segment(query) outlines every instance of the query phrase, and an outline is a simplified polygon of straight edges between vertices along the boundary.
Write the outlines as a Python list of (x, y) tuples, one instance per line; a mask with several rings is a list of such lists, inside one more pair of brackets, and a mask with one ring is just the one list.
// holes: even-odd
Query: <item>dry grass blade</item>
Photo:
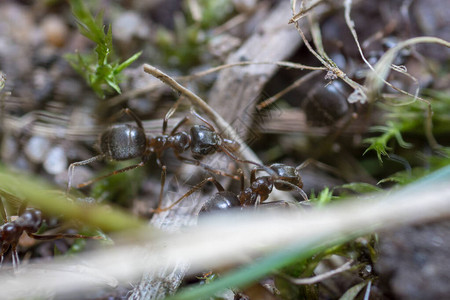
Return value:
[[(409, 39), (405, 41), (401, 42), (394, 47), (390, 49), (382, 56), (373, 69), (373, 72), (369, 73), (366, 79), (365, 85), (371, 95), (377, 94), (383, 85), (383, 84), (387, 84), (386, 79), (389, 73), (392, 63), (399, 52), (401, 50), (406, 47), (421, 43), (432, 43), (439, 44), (448, 48), (450, 48), (450, 42), (444, 40), (436, 37), (431, 37), (423, 36)], [(415, 96), (403, 91), (400, 91), (409, 96), (413, 97)]]
[[(351, 103), (359, 102), (364, 103), (367, 99), (365, 88), (350, 78), (325, 54), (324, 57), (315, 51), (307, 39), (303, 31), (300, 26), (299, 21), (293, 22), (305, 45), (308, 49), (326, 68), (331, 76), (338, 78), (342, 80), (355, 90), (348, 98), (348, 101)], [(312, 28), (316, 31), (312, 33), (314, 34), (315, 41), (319, 47), (318, 52), (325, 53), (321, 45), (321, 38), (319, 35), (317, 26)], [(295, 6), (292, 6), (292, 11), (295, 16)]]
[[(324, 2), (323, 0), (318, 0), (309, 5), (306, 9), (302, 5), (302, 9), (297, 13), (289, 20), (288, 24), (294, 23), (298, 21), (303, 17), (309, 12), (320, 4)], [(293, 1), (292, 6), (292, 7), (294, 11), (296, 5), (295, 2), (297, 1)]]
[(199, 77), (205, 76), (209, 74), (223, 70), (228, 68), (240, 66), (259, 65), (275, 65), (288, 68), (303, 70), (326, 70), (326, 67), (317, 67), (300, 64), (287, 61), (267, 62), (253, 62), (247, 61), (249, 62), (243, 62), (231, 63), (222, 65), (203, 71), (186, 76), (176, 77), (174, 78), (181, 81), (185, 81), (195, 79)]
[(295, 278), (281, 274), (279, 275), (287, 279), (291, 282), (298, 285), (308, 285), (320, 282), (333, 276), (351, 269), (351, 264), (353, 263), (352, 259), (341, 266), (335, 269), (319, 275), (313, 277), (307, 278)]

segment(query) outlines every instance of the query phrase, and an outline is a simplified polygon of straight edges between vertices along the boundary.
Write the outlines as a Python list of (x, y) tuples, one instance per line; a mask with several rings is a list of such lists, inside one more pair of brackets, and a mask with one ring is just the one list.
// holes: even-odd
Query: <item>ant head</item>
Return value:
[(145, 133), (143, 129), (129, 124), (120, 124), (109, 127), (100, 137), (100, 147), (101, 151), (108, 159), (120, 161), (121, 160), (126, 160), (142, 156), (145, 151), (147, 142)]
[[(297, 169), (294, 167), (278, 163), (270, 165), (271, 169), (276, 172), (277, 176), (275, 183), (275, 187), (279, 190), (285, 191), (289, 191), (293, 189), (291, 185), (297, 186), (300, 188), (304, 187), (302, 182), (301, 177)], [(283, 181), (291, 184), (292, 185), (285, 184), (284, 185)]]

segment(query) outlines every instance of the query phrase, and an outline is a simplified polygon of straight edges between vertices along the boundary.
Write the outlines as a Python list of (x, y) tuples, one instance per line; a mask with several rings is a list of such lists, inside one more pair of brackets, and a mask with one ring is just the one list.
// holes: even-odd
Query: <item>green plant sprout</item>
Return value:
[(120, 94), (121, 92), (119, 85), (121, 80), (120, 73), (131, 64), (140, 56), (142, 52), (138, 52), (120, 64), (112, 59), (113, 55), (112, 34), (112, 29), (110, 24), (105, 34), (105, 25), (103, 25), (103, 12), (99, 13), (95, 18), (84, 5), (81, 0), (71, 0), (70, 2), (73, 15), (75, 16), (80, 33), (95, 43), (96, 45), (93, 53), (87, 54), (82, 54), (78, 53), (72, 54), (66, 54), (65, 57), (74, 69), (85, 78), (87, 82), (100, 98), (104, 98), (108, 86)]
[(184, 14), (179, 14), (174, 16), (174, 29), (170, 30), (163, 27), (158, 28), (156, 34), (156, 45), (162, 59), (167, 65), (178, 68), (188, 69), (199, 64), (206, 51), (206, 46), (209, 40), (208, 30), (221, 23), (233, 12), (233, 6), (230, 0), (199, 0), (198, 5), (193, 5), (191, 1), (183, 1)]
[(335, 198), (337, 197), (333, 196), (333, 190), (330, 190), (330, 188), (326, 187), (321, 191), (320, 191), (318, 195), (312, 194), (310, 198), (310, 201), (320, 207), (324, 206), (329, 203)]
[[(386, 117), (386, 126), (373, 126), (369, 131), (376, 132), (380, 132), (381, 135), (365, 139), (363, 142), (369, 145), (364, 154), (370, 150), (374, 150), (377, 154), (379, 162), (382, 162), (382, 156), (389, 156), (388, 152), (392, 150), (387, 144), (395, 137), (400, 147), (410, 149), (413, 145), (404, 141), (402, 135), (406, 134), (410, 134), (423, 136), (427, 136), (427, 123), (432, 123), (432, 134), (439, 138), (445, 139), (449, 135), (450, 119), (448, 112), (450, 109), (450, 97), (445, 93), (428, 90), (424, 90), (423, 94), (430, 98), (430, 104), (433, 108), (434, 113), (430, 121), (426, 111), (427, 104), (421, 101), (416, 101), (403, 105), (388, 103), (379, 103), (377, 104), (381, 109)], [(438, 157), (433, 156), (428, 159), (423, 157), (424, 160), (444, 161), (444, 163), (436, 163), (431, 165), (431, 169), (445, 165), (449, 160), (449, 151), (447, 147), (439, 146)], [(421, 155), (418, 152), (416, 157)]]
[(381, 132), (382, 134), (376, 137), (366, 138), (363, 142), (371, 145), (364, 151), (363, 155), (370, 150), (374, 150), (377, 154), (378, 159), (382, 164), (382, 156), (389, 156), (387, 150), (391, 150), (391, 147), (388, 147), (387, 144), (392, 138), (395, 138), (400, 146), (404, 148), (411, 148), (412, 146), (411, 144), (404, 141), (401, 134), (402, 129), (400, 124), (388, 121), (385, 126), (373, 126), (369, 131), (376, 132)]

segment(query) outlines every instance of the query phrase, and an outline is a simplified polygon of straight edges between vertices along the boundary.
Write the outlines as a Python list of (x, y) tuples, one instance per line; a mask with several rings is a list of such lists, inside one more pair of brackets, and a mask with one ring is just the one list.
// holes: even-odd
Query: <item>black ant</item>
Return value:
[[(176, 157), (183, 162), (203, 167), (204, 169), (222, 176), (228, 176), (238, 180), (240, 178), (215, 169), (198, 161), (201, 157), (212, 154), (216, 152), (223, 152), (237, 162), (255, 164), (253, 165), (261, 166), (257, 163), (239, 159), (234, 153), (239, 149), (240, 145), (234, 141), (221, 137), (211, 124), (192, 109), (191, 113), (203, 122), (206, 125), (193, 125), (190, 129), (190, 133), (177, 130), (190, 119), (186, 116), (174, 126), (170, 134), (166, 134), (168, 120), (174, 113), (178, 105), (178, 100), (173, 107), (167, 112), (163, 121), (162, 130), (162, 135), (151, 137), (146, 135), (141, 121), (135, 113), (126, 107), (121, 113), (125, 113), (135, 121), (136, 125), (124, 124), (113, 125), (100, 135), (100, 150), (101, 154), (92, 158), (83, 161), (72, 163), (69, 167), (67, 193), (70, 190), (74, 168), (81, 165), (85, 165), (97, 160), (105, 158), (114, 161), (121, 161), (141, 157), (141, 161), (137, 164), (120, 169), (80, 184), (76, 187), (81, 188), (107, 177), (134, 169), (145, 165), (148, 161), (152, 153), (156, 153), (156, 158), (158, 165), (162, 168), (161, 181), (161, 190), (160, 197), (161, 199), (166, 175), (166, 166), (161, 162), (160, 158), (165, 150), (172, 148)], [(193, 158), (184, 157), (180, 154), (190, 148)]]
[[(225, 210), (234, 207), (252, 206), (263, 202), (268, 198), (274, 187), (279, 190), (286, 191), (297, 190), (304, 200), (308, 201), (308, 197), (302, 188), (303, 184), (298, 170), (303, 164), (296, 168), (294, 167), (278, 163), (267, 166), (258, 166), (251, 171), (250, 182), (250, 186), (245, 189), (244, 175), (240, 171), (241, 188), (239, 194), (234, 193), (230, 191), (226, 191), (220, 183), (213, 177), (208, 177), (193, 187), (186, 193), (176, 201), (166, 208), (159, 208), (160, 203), (155, 211), (159, 212), (169, 210), (186, 198), (202, 187), (208, 182), (212, 182), (215, 186), (218, 192), (209, 199), (202, 207), (201, 212), (206, 212), (218, 210)], [(257, 171), (265, 171), (271, 175), (256, 177)]]
[(4, 220), (4, 224), (0, 228), (0, 243), (1, 247), (0, 258), (0, 267), (3, 265), (4, 255), (11, 247), (13, 268), (17, 270), (19, 263), (19, 258), (17, 250), (17, 246), (20, 238), (23, 232), (26, 232), (29, 237), (38, 240), (53, 240), (65, 238), (99, 239), (103, 238), (99, 236), (87, 236), (76, 234), (52, 234), (44, 235), (36, 233), (41, 226), (43, 220), (42, 211), (32, 208), (25, 209), (24, 203), (19, 210), (21, 212), (18, 218), (13, 221), (7, 222), (6, 211), (0, 199), (0, 207), (2, 216)]

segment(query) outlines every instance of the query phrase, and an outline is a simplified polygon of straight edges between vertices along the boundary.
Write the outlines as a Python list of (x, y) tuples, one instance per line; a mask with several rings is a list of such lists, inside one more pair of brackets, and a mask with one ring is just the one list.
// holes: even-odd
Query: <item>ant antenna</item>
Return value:
[(83, 161), (77, 162), (70, 164), (68, 172), (68, 183), (67, 187), (66, 194), (69, 194), (72, 184), (72, 182), (74, 170), (76, 166), (80, 166), (90, 164), (90, 163), (104, 158), (106, 156), (103, 154), (101, 154)]
[(309, 201), (307, 194), (304, 191), (304, 190), (299, 187), (298, 186), (291, 183), (287, 181), (283, 180), (276, 180), (273, 182), (278, 183), (282, 183), (283, 185), (287, 185), (291, 187), (297, 191), (302, 197), (305, 201)]
[[(204, 179), (199, 183), (194, 186), (177, 200), (173, 203), (167, 207), (163, 208), (160, 208), (159, 206), (155, 209), (151, 209), (150, 212), (154, 213), (158, 213), (172, 209), (172, 208), (183, 200), (191, 195), (195, 192), (202, 188), (205, 184), (209, 182), (213, 182), (219, 191), (224, 191), (224, 189), (222, 185), (213, 177), (209, 177)], [(160, 198), (159, 204), (161, 204), (161, 195)]]

